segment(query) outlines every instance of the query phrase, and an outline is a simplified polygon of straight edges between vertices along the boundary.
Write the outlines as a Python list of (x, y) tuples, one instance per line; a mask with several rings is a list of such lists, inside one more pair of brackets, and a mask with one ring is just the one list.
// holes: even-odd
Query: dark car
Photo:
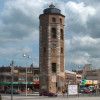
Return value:
[(0, 93), (5, 93), (5, 90), (0, 89)]
[(55, 93), (49, 92), (45, 91), (47, 92), (43, 92), (38, 95), (42, 96), (57, 96), (57, 94)]
[(91, 93), (95, 93), (96, 91), (96, 89), (94, 89), (90, 90)]
[[(13, 94), (18, 94), (20, 93), (16, 90), (13, 90)], [(11, 90), (6, 90), (6, 92), (4, 93), (11, 94)]]
[(77, 91), (80, 93), (84, 93), (85, 88), (84, 90), (84, 88), (81, 88)]
[(11, 94), (11, 90), (6, 90), (5, 93), (10, 94)]

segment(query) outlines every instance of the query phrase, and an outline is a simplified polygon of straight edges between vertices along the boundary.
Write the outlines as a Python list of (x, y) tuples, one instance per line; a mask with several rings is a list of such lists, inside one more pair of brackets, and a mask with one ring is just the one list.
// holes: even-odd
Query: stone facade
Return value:
[[(62, 85), (64, 85), (65, 77), (65, 48), (64, 41), (65, 43), (64, 37), (65, 39), (64, 32), (64, 27), (65, 23), (64, 19), (65, 17), (64, 15), (55, 13), (55, 11), (58, 9), (54, 8), (49, 8), (45, 10), (49, 13), (44, 14), (46, 13), (40, 15), (39, 17), (40, 21), (40, 45), (39, 43), (40, 47), (39, 49), (40, 51), (39, 63), (40, 69), (40, 92), (47, 91), (54, 92), (52, 93), (61, 92), (62, 90)], [(54, 11), (54, 13), (49, 12), (50, 10)]]

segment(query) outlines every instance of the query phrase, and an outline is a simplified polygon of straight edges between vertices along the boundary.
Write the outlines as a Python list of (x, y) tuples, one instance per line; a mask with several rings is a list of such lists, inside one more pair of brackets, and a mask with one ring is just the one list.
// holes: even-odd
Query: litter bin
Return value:
[(0, 96), (0, 100), (2, 100), (1, 94)]

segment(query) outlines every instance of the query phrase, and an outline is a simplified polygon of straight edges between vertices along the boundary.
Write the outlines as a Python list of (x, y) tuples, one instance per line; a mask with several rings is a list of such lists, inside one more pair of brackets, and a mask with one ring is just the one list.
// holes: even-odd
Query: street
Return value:
[[(70, 100), (85, 100), (83, 99), (87, 100), (91, 99), (92, 100), (100, 100), (100, 97), (96, 96), (98, 97), (94, 96), (79, 96), (81, 97), (75, 96), (69, 96), (71, 97), (64, 96), (60, 95), (62, 96), (55, 97), (41, 96), (36, 95), (34, 96), (29, 96), (25, 97), (27, 96), (14, 95), (13, 98), (13, 100), (44, 100), (42, 99), (47, 100), (67, 100), (65, 99)], [(11, 96), (9, 95), (2, 95), (2, 100), (11, 100)]]

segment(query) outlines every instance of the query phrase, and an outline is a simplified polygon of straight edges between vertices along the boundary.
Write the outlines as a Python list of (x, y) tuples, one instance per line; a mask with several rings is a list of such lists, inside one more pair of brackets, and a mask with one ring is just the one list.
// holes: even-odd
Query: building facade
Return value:
[(66, 70), (65, 73), (65, 79), (66, 85), (72, 84), (76, 84), (76, 72), (71, 72), (73, 71)]
[[(13, 78), (14, 76), (13, 81), (13, 87), (14, 89), (19, 91), (21, 94), (21, 92), (25, 92), (26, 90), (26, 68), (24, 67), (20, 67), (16, 66), (15, 68), (14, 66), (14, 71)], [(27, 91), (30, 92), (38, 91), (39, 89), (39, 68), (34, 67), (30, 66), (32, 67), (27, 67)], [(10, 90), (11, 88), (11, 77), (12, 79), (11, 74), (11, 67), (9, 66), (7, 67), (0, 67), (0, 89), (5, 90), (3, 91)]]
[(56, 93), (57, 92), (61, 92), (61, 86), (64, 85), (65, 77), (65, 44), (64, 46), (65, 38), (64, 32), (65, 20), (65, 16), (60, 13), (62, 12), (58, 9), (52, 4), (48, 8), (44, 10), (44, 13), (39, 16), (40, 22), (40, 53), (39, 61), (40, 73), (40, 91), (48, 91)]

